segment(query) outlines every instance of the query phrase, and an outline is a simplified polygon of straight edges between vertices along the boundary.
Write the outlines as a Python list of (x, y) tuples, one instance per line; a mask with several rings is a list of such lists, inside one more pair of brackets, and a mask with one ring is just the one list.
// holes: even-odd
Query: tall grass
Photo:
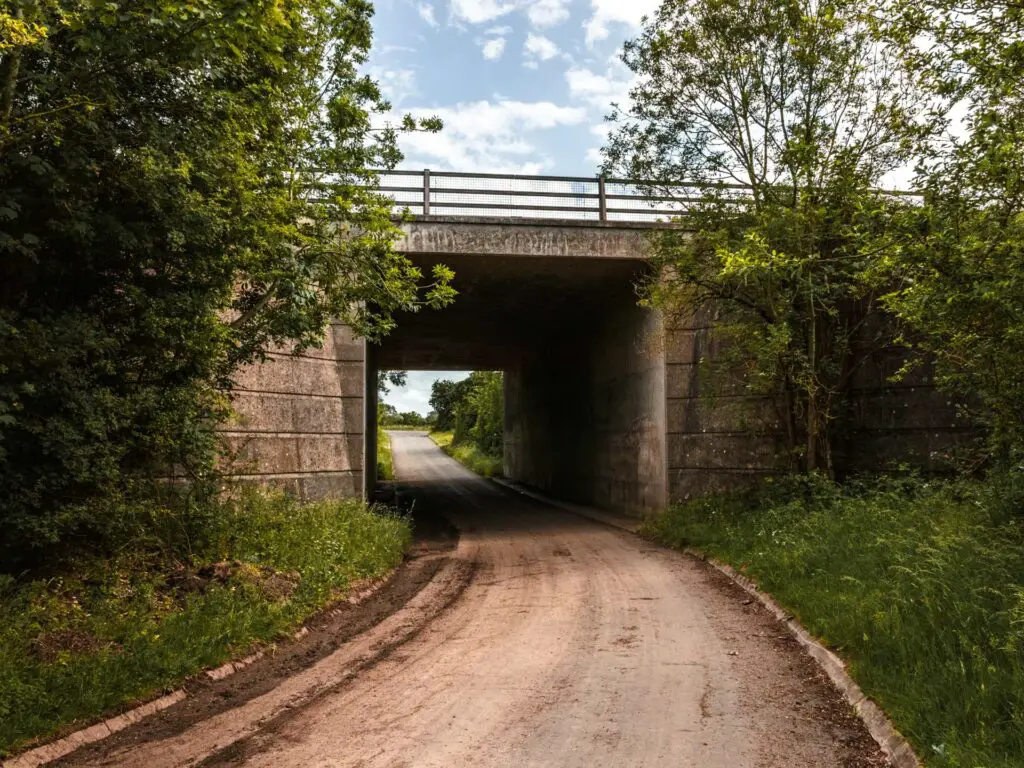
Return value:
[(430, 437), (442, 450), (472, 471), (484, 477), (501, 476), (503, 468), (503, 459), (485, 452), (472, 442), (453, 442), (453, 432), (431, 432)]
[(655, 539), (675, 547), (694, 546), (733, 565), (755, 580), (849, 662), (851, 675), (888, 713), (929, 765), (956, 768), (1019, 768), (1024, 765), (1024, 552), (1021, 516), (1005, 515), (1005, 503), (989, 485), (923, 483), (915, 480), (865, 482), (842, 488), (815, 479), (804, 485), (786, 485), (676, 505), (647, 529)]
[(385, 430), (379, 427), (377, 437), (377, 476), (378, 480), (394, 480), (395, 476), (390, 438)]
[[(128, 702), (174, 686), (201, 669), (217, 665), (257, 644), (279, 638), (332, 599), (343, 594), (354, 580), (377, 576), (399, 563), (411, 535), (405, 519), (376, 513), (356, 499), (300, 504), (285, 495), (249, 490), (236, 501), (197, 511), (194, 519), (185, 522), (168, 510), (151, 509), (154, 541), (164, 541), (163, 547), (141, 542), (109, 560), (71, 563), (51, 578), (20, 582), (5, 576), (0, 589), (0, 756), (28, 738), (51, 733), (62, 724), (98, 715)], [(161, 529), (174, 533), (169, 538), (160, 534)]]

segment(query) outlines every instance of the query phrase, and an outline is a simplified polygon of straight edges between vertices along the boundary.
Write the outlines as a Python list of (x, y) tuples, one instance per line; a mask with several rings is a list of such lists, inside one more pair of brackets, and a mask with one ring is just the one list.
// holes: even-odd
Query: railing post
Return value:
[(424, 169), (423, 174), (423, 203), (422, 207), (424, 216), (430, 215), (430, 169)]
[(599, 204), (599, 220), (603, 222), (607, 221), (607, 205), (605, 187), (605, 180), (603, 176), (599, 176), (597, 180), (598, 182)]

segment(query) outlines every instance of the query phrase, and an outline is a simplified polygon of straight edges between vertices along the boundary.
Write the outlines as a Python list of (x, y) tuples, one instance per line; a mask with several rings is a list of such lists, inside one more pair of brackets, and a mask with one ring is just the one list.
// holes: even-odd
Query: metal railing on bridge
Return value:
[[(491, 218), (544, 218), (581, 221), (653, 223), (685, 214), (689, 207), (705, 198), (708, 187), (695, 184), (672, 186), (655, 195), (644, 193), (645, 187), (635, 181), (614, 178), (555, 176), (393, 170), (379, 172), (381, 192), (395, 199), (396, 213), (408, 208), (413, 215), (454, 216), (479, 216)], [(730, 197), (741, 203), (750, 188), (737, 184), (715, 184), (714, 189), (717, 198)]]

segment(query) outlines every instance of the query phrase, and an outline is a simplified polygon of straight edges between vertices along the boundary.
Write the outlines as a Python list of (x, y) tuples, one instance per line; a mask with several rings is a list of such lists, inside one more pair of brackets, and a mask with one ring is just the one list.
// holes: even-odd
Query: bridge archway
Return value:
[[(505, 221), (422, 217), (405, 225), (406, 235), (398, 247), (427, 274), (436, 262), (454, 268), (459, 297), (451, 307), (398, 318), (398, 328), (378, 346), (369, 349), (368, 364), (371, 369), (491, 369), (505, 371), (505, 422), (504, 473), (509, 477), (567, 499), (630, 511), (657, 509), (667, 502), (664, 348), (658, 315), (638, 307), (635, 285), (649, 268), (644, 259), (647, 229), (643, 226), (603, 225), (587, 222)], [(367, 427), (367, 441), (372, 444), (375, 428)]]

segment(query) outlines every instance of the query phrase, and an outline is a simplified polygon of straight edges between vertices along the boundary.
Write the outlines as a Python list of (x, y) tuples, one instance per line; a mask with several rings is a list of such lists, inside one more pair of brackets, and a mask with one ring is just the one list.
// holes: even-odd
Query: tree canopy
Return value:
[(622, 60), (639, 77), (628, 108), (612, 114), (617, 126), (605, 151), (605, 172), (644, 180), (652, 193), (672, 198), (689, 198), (686, 219), (696, 234), (671, 229), (654, 238), (655, 277), (647, 287), (647, 299), (673, 314), (688, 310), (714, 319), (750, 391), (773, 398), (793, 462), (809, 469), (832, 467), (832, 431), (839, 401), (858, 362), (855, 352), (884, 340), (862, 338), (876, 304), (870, 284), (860, 278), (870, 260), (863, 243), (884, 224), (889, 202), (876, 189), (885, 174), (909, 161), (919, 129), (914, 119), (922, 103), (919, 91), (903, 66), (898, 47), (879, 38), (858, 4), (847, 0), (784, 0), (767, 4), (749, 0), (666, 0), (637, 39), (626, 44)]
[(359, 73), (370, 48), (372, 5), (364, 0), (13, 0), (0, 14), (0, 475), (4, 545), (13, 548), (96, 534), (95, 517), (74, 512), (98, 496), (123, 491), (137, 479), (177, 467), (198, 482), (209, 475), (215, 453), (211, 425), (224, 415), (233, 372), (277, 344), (319, 345), (327, 322), (338, 317), (372, 340), (391, 330), (394, 311), (444, 305), (453, 296), (447, 269), (426, 277), (390, 247), (396, 235), (387, 201), (375, 193), (373, 168), (393, 166), (400, 158), (395, 141), (398, 130), (438, 130), (437, 119), (382, 123), (390, 108), (373, 80)]

